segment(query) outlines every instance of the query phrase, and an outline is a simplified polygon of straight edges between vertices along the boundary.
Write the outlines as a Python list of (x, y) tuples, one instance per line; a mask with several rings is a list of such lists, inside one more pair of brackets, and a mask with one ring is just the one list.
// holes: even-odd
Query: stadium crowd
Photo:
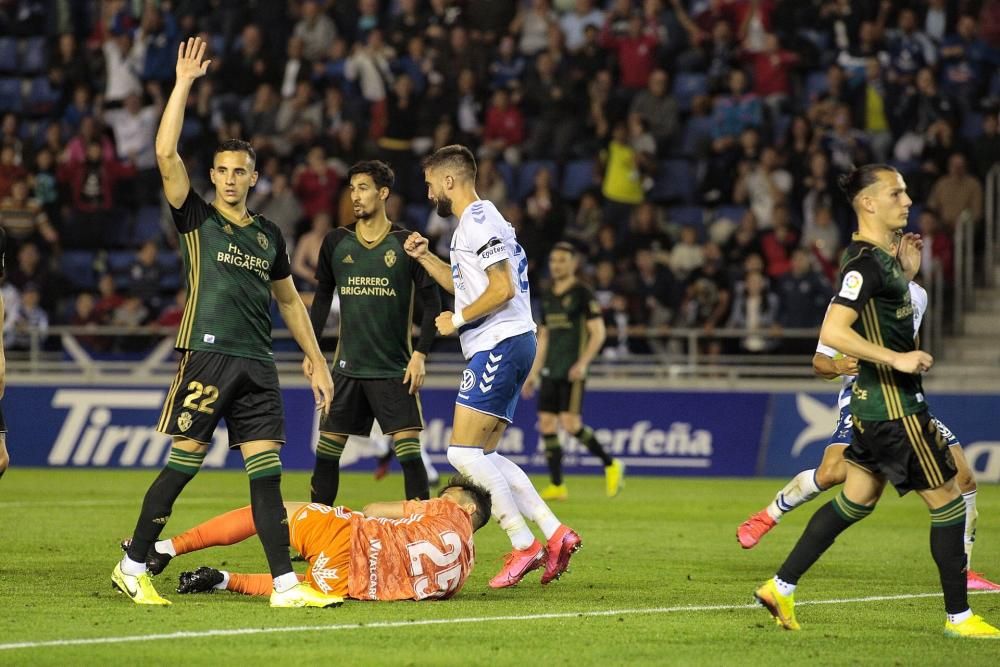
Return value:
[[(257, 148), (259, 177), (248, 206), (279, 224), (287, 239), (299, 288), (309, 291), (322, 239), (330, 228), (354, 221), (343, 177), (353, 161), (377, 156), (393, 166), (397, 180), (388, 208), (390, 220), (428, 235), (436, 252), (445, 256), (456, 219), (440, 219), (428, 204), (419, 163), (421, 156), (450, 142), (469, 145), (480, 159), (478, 193), (502, 210), (527, 252), (534, 293), (545, 281), (547, 251), (559, 240), (571, 240), (588, 258), (587, 273), (611, 329), (606, 354), (657, 351), (663, 344), (647, 334), (677, 327), (758, 331), (726, 347), (746, 353), (802, 350), (797, 342), (778, 343), (777, 329), (818, 326), (832, 291), (839, 255), (855, 225), (835, 178), (853, 164), (889, 161), (905, 175), (914, 200), (910, 223), (925, 236), (925, 270), (934, 258), (951, 277), (954, 226), (963, 211), (982, 227), (984, 178), (1000, 157), (1000, 0), (357, 0), (215, 0), (0, 1), (0, 223), (10, 236), (5, 293), (9, 346), (25, 348), (30, 328), (56, 323), (102, 326), (177, 325), (184, 303), (174, 234), (159, 188), (153, 142), (180, 41), (197, 33), (210, 42), (210, 75), (195, 85), (180, 144), (194, 188), (206, 193), (213, 149), (220, 138), (244, 137)], [(100, 350), (110, 339), (95, 338), (84, 343)]]

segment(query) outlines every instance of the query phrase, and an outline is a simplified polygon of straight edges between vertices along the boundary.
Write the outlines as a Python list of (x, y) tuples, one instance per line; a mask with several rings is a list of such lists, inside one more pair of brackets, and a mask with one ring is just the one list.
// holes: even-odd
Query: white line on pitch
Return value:
[[(462, 623), (489, 623), (507, 621), (525, 621), (572, 618), (710, 611), (727, 611), (760, 608), (755, 604), (730, 605), (720, 605), (684, 606), (584, 611), (508, 616), (432, 619), (412, 621), (392, 621), (329, 625), (293, 626), (282, 627), (222, 629), (143, 635), (54, 640), (0, 644), (0, 650), (7, 650), (139, 642), (167, 640), (282, 633), (340, 631), (368, 629), (387, 629)], [(941, 597), (940, 592), (806, 601), (797, 602), (797, 606), (859, 603)], [(988, 592), (970, 592), (972, 596)]]

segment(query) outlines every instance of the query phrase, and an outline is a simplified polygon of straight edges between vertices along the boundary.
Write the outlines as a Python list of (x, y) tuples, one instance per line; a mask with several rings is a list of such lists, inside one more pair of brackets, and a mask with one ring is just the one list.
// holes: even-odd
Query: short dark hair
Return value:
[(572, 243), (568, 241), (560, 241), (554, 244), (550, 252), (560, 251), (567, 252), (574, 257), (578, 254), (578, 250), (576, 246)]
[(473, 530), (476, 531), (487, 523), (491, 517), (492, 498), (490, 492), (464, 475), (456, 474), (449, 479), (437, 496), (441, 497), (449, 488), (459, 488), (473, 500), (477, 506), (477, 510), (472, 516)]
[(250, 158), (252, 164), (256, 165), (256, 153), (252, 146), (249, 142), (239, 139), (227, 139), (218, 144), (213, 154), (213, 163), (215, 155), (221, 152), (242, 152), (247, 153)]
[(875, 163), (856, 167), (847, 173), (842, 175), (838, 179), (838, 184), (850, 203), (853, 205), (855, 199), (860, 192), (878, 180), (878, 174), (884, 171), (889, 171), (895, 173), (899, 172), (891, 165)]
[(445, 166), (460, 172), (470, 180), (475, 181), (477, 174), (477, 167), (475, 157), (467, 147), (455, 143), (441, 148), (422, 160), (422, 169), (434, 169)]
[(367, 160), (360, 161), (351, 166), (347, 174), (348, 184), (353, 176), (358, 174), (362, 174), (370, 176), (378, 189), (385, 187), (390, 189), (394, 186), (395, 177), (394, 172), (388, 164), (379, 160)]

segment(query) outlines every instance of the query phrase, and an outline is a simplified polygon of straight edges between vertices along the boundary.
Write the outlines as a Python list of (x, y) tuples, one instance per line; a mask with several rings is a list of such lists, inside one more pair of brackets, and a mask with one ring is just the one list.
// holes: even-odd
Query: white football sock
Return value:
[(421, 458), (427, 474), (430, 486), (435, 486), (438, 482), (440, 478), (439, 473), (434, 465), (425, 449), (421, 446)]
[(957, 614), (947, 614), (947, 618), (950, 623), (955, 624), (961, 623), (969, 618), (971, 618), (972, 614), (971, 607), (965, 611)]
[(769, 516), (777, 522), (785, 514), (818, 496), (822, 491), (815, 482), (816, 469), (809, 469), (799, 473), (778, 493), (766, 509)]
[(219, 571), (223, 574), (223, 578), (221, 582), (213, 586), (214, 589), (219, 590), (226, 590), (228, 586), (230, 579), (230, 573), (227, 571)]
[(121, 568), (123, 573), (129, 576), (139, 576), (146, 572), (147, 568), (145, 562), (137, 562), (130, 559), (127, 554), (123, 556), (121, 563)]
[(786, 582), (781, 579), (776, 575), (774, 579), (775, 584), (778, 590), (783, 596), (787, 596), (793, 594), (795, 590), (797, 585)]
[(492, 495), (492, 512), (508, 535), (514, 548), (520, 550), (526, 549), (534, 543), (535, 539), (518, 508), (517, 502), (505, 477), (485, 455), (482, 449), (477, 447), (452, 445), (447, 450), (448, 461), (460, 472), (485, 487)]
[(554, 514), (540, 496), (528, 477), (519, 466), (497, 452), (493, 452), (486, 456), (506, 479), (520, 512), (538, 525), (547, 539), (551, 538), (561, 524)]
[(273, 584), (274, 590), (280, 593), (284, 592), (294, 587), (300, 583), (297, 574), (293, 571), (273, 578)]
[(177, 554), (171, 540), (162, 540), (158, 541), (154, 544), (154, 548), (158, 553), (172, 556), (176, 556)]
[(966, 516), (964, 542), (965, 551), (967, 558), (967, 568), (971, 568), (971, 557), (976, 536), (976, 531), (978, 515), (976, 508), (976, 500), (977, 492), (975, 489), (962, 495), (966, 508)]

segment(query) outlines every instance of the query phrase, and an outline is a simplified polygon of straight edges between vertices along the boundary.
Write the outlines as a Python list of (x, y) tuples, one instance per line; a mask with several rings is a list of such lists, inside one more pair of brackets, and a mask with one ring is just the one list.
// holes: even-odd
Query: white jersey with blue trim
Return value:
[(462, 326), (459, 331), (461, 345), (464, 357), (468, 359), (478, 352), (492, 349), (503, 340), (537, 330), (531, 311), (527, 272), (527, 260), (524, 250), (517, 242), (514, 229), (491, 202), (479, 199), (466, 208), (453, 235), (450, 248), (450, 259), (455, 292), (455, 312), (460, 312), (484, 293), (488, 285), (487, 267), (506, 259), (515, 289), (515, 296), (496, 311)]
[[(926, 289), (911, 280), (908, 284), (913, 313), (914, 338), (918, 334), (922, 319), (927, 309), (929, 300)], [(852, 389), (856, 376), (852, 375), (842, 377), (842, 388), (838, 396), (838, 407), (843, 408), (850, 403)], [(815, 351), (829, 357), (834, 358), (840, 354), (837, 350), (819, 342)]]

